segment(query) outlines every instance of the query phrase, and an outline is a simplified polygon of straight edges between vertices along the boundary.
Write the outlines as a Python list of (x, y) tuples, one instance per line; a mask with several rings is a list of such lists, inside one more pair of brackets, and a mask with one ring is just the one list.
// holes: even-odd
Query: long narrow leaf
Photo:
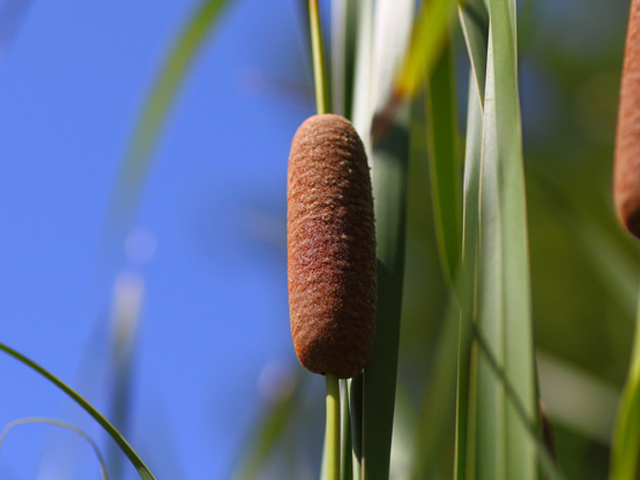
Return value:
[(66, 429), (73, 432), (83, 438), (90, 446), (94, 452), (99, 463), (100, 467), (101, 476), (103, 480), (108, 480), (108, 473), (105, 460), (96, 442), (84, 431), (71, 424), (55, 419), (44, 417), (29, 417), (12, 421), (8, 424), (5, 427), (0, 435), (0, 449), (1, 449), (10, 430), (17, 426), (35, 423), (47, 424)]
[(127, 228), (135, 212), (143, 184), (148, 173), (153, 151), (172, 104), (175, 100), (177, 93), (198, 53), (219, 19), (230, 0), (204, 0), (183, 28), (172, 48), (145, 104), (143, 111), (136, 127), (119, 175), (108, 214), (107, 227), (112, 238), (118, 239)]
[(462, 245), (461, 238), (461, 193), (456, 106), (453, 49), (447, 45), (430, 78), (426, 89), (427, 127), (427, 139), (434, 220), (438, 247), (442, 268), (450, 287), (453, 289)]
[[(375, 138), (369, 136), (374, 114), (382, 111), (391, 95), (395, 78), (409, 41), (415, 6), (413, 0), (383, 0), (375, 3), (373, 39), (373, 49), (362, 53), (373, 55), (368, 71), (358, 71), (357, 76), (365, 75), (370, 87), (368, 99), (356, 90), (356, 100), (367, 103), (354, 105), (354, 113), (360, 112), (356, 126), (363, 135), (371, 163), (376, 225), (378, 268), (378, 293), (376, 338), (371, 358), (364, 372), (363, 397), (362, 463), (364, 480), (386, 480), (389, 476), (391, 442), (395, 397), (403, 281), (406, 219), (406, 190), (408, 170), (410, 105), (401, 105), (383, 134)], [(370, 48), (365, 43), (360, 48)]]
[(488, 33), (489, 24), (488, 17), (488, 13), (482, 0), (469, 0), (460, 5), (459, 10), (459, 15), (460, 21), (471, 63), (472, 78), (476, 83), (476, 90), (479, 94), (482, 105), (484, 102)]
[(268, 408), (259, 420), (250, 435), (250, 440), (237, 459), (235, 472), (229, 477), (235, 480), (252, 480), (260, 478), (260, 474), (267, 461), (281, 443), (289, 425), (297, 412), (296, 405), (299, 401), (303, 383), (303, 376), (298, 376), (291, 380), (293, 384), (293, 388)]
[[(477, 89), (477, 83), (470, 77), (469, 86), (464, 175), (463, 237), (462, 266), (461, 279), (464, 291), (457, 296), (463, 300), (458, 343), (458, 360), (456, 416), (456, 444), (454, 460), (454, 479), (463, 480), (467, 478), (467, 466), (473, 462), (468, 461), (475, 447), (474, 423), (471, 419), (475, 410), (475, 392), (472, 387), (471, 356), (471, 322), (475, 320), (476, 312), (475, 304), (476, 300), (475, 286), (477, 257), (479, 220), (479, 192), (482, 151), (482, 116), (481, 99)], [(464, 302), (465, 297), (470, 300)]]
[(107, 432), (118, 445), (122, 451), (128, 458), (140, 476), (144, 480), (155, 480), (155, 478), (149, 469), (135, 451), (126, 440), (110, 422), (88, 402), (74, 390), (40, 365), (5, 344), (0, 343), (0, 350), (27, 366), (48, 380), (67, 395), (97, 421), (100, 426)]
[(432, 71), (449, 40), (448, 25), (453, 12), (452, 8), (453, 0), (431, 0), (422, 2), (421, 10), (416, 23), (412, 40), (403, 65), (396, 79), (395, 94), (401, 97), (415, 96), (423, 84), (430, 76)]
[[(483, 147), (480, 199), (480, 252), (478, 276), (478, 330), (486, 340), (488, 348), (504, 371), (531, 422), (537, 418), (531, 311), (529, 268), (519, 100), (518, 96), (515, 3), (511, 0), (489, 0), (490, 25), (484, 102)], [(477, 479), (511, 479), (534, 480), (537, 476), (535, 448), (513, 402), (507, 398), (504, 385), (495, 377), (484, 356), (478, 359), (477, 449), (476, 455)]]
[(639, 304), (636, 324), (636, 328), (629, 375), (622, 395), (615, 425), (613, 440), (610, 475), (609, 480), (632, 480), (636, 478), (640, 441), (640, 302)]

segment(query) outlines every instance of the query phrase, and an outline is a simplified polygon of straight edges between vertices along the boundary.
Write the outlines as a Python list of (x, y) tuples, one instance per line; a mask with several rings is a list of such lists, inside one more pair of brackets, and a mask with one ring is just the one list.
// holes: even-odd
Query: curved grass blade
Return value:
[(636, 478), (637, 467), (640, 444), (640, 303), (639, 303), (629, 376), (623, 391), (619, 407), (614, 430), (609, 480), (632, 480)]
[(493, 372), (503, 385), (506, 393), (528, 434), (532, 443), (536, 446), (538, 456), (546, 476), (551, 480), (565, 480), (563, 475), (557, 468), (552, 454), (548, 449), (537, 430), (537, 424), (532, 422), (526, 407), (521, 401), (515, 388), (509, 380), (505, 371), (499, 364), (497, 360), (493, 355), (487, 342), (482, 336), (477, 327), (474, 331), (475, 339), (479, 345), (479, 349), (486, 359)]
[(461, 251), (461, 194), (457, 123), (455, 92), (455, 80), (453, 50), (447, 45), (428, 82), (426, 90), (427, 128), (427, 141), (434, 219), (438, 249), (443, 272), (450, 288), (453, 289)]
[(60, 427), (71, 431), (77, 434), (87, 441), (93, 450), (99, 463), (100, 467), (101, 476), (103, 480), (107, 480), (109, 478), (105, 460), (97, 444), (87, 433), (71, 424), (55, 419), (43, 417), (28, 417), (12, 421), (8, 424), (7, 424), (0, 435), (0, 449), (1, 449), (8, 434), (11, 429), (17, 426), (33, 423), (42, 423)]
[(429, 0), (423, 2), (412, 36), (412, 40), (403, 65), (396, 79), (395, 94), (400, 97), (405, 98), (416, 95), (432, 72), (449, 39), (449, 32), (448, 25), (453, 16), (453, 0)]
[(484, 104), (485, 83), (486, 75), (488, 32), (489, 26), (488, 13), (482, 0), (467, 0), (464, 4), (460, 5), (458, 9), (460, 22), (467, 47), (471, 64), (472, 77), (476, 83), (476, 91), (479, 92), (481, 105)]
[[(124, 435), (128, 435), (130, 420), (131, 381), (133, 363), (140, 320), (140, 313), (144, 298), (145, 283), (142, 275), (130, 271), (120, 273), (115, 281), (113, 299), (113, 311), (111, 321), (113, 336), (111, 347), (111, 361), (110, 368), (113, 379), (113, 386), (110, 395), (110, 411), (109, 415), (115, 427)], [(107, 452), (110, 468), (114, 478), (121, 478), (123, 473), (123, 458), (115, 445), (111, 444)]]
[(444, 430), (453, 413), (451, 406), (455, 397), (457, 352), (456, 347), (459, 340), (459, 329), (460, 307), (454, 302), (450, 302), (436, 348), (422, 407), (416, 433), (411, 465), (411, 480), (420, 480), (433, 477), (438, 450), (444, 436)]
[(122, 451), (128, 458), (140, 476), (144, 480), (155, 480), (154, 476), (149, 469), (135, 451), (126, 440), (112, 424), (97, 410), (88, 402), (74, 390), (47, 370), (35, 362), (5, 344), (0, 343), (0, 350), (32, 369), (51, 382), (68, 396), (98, 422), (98, 423), (112, 438), (118, 445)]
[(460, 329), (458, 340), (458, 360), (456, 406), (456, 425), (454, 467), (454, 480), (463, 480), (467, 478), (467, 468), (475, 450), (474, 417), (476, 393), (472, 383), (472, 364), (473, 358), (470, 344), (472, 323), (476, 318), (476, 286), (478, 247), (479, 213), (479, 193), (482, 150), (482, 136), (483, 122), (481, 102), (477, 83), (470, 76), (469, 85), (464, 172), (463, 238), (461, 282), (462, 292), (457, 293), (461, 303)]
[(153, 151), (172, 104), (189, 68), (192, 64), (205, 41), (219, 20), (222, 13), (231, 0), (204, 0), (181, 31), (169, 54), (161, 71), (154, 84), (135, 129), (119, 174), (109, 209), (107, 220), (107, 232), (114, 238), (118, 239), (123, 235), (132, 220), (139, 198), (144, 181), (148, 173)]
[(251, 480), (258, 479), (262, 468), (282, 441), (293, 417), (297, 411), (296, 407), (299, 401), (303, 383), (303, 376), (296, 376), (293, 380), (293, 388), (266, 411), (263, 417), (257, 424), (250, 436), (250, 441), (236, 462), (236, 471), (229, 478), (236, 480)]

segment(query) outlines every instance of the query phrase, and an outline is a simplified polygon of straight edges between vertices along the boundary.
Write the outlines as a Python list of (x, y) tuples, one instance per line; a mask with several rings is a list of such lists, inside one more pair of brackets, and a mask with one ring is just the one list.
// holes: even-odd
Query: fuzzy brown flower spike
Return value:
[(632, 0), (626, 42), (619, 108), (615, 150), (614, 175), (614, 199), (618, 215), (625, 226), (636, 237), (640, 238), (640, 0)]
[(359, 373), (365, 365), (371, 353), (375, 331), (376, 277), (376, 255), (373, 204), (370, 175), (364, 147), (353, 125), (342, 116), (330, 114), (312, 116), (300, 126), (293, 140), (289, 159), (288, 180), (288, 282), (291, 330), (296, 353), (301, 364), (311, 371), (319, 374), (332, 373), (341, 378), (349, 378)]

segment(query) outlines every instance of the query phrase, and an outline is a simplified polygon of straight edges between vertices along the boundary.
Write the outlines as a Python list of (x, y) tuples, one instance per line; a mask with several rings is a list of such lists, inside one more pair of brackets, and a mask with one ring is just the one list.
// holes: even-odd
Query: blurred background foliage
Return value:
[[(611, 170), (621, 64), (629, 2), (620, 0), (523, 0), (519, 1), (520, 77), (531, 260), (533, 312), (542, 402), (555, 430), (559, 463), (568, 479), (603, 479), (607, 476), (610, 431), (619, 393), (627, 373), (638, 285), (638, 247), (617, 223), (611, 204)], [(313, 112), (313, 98), (303, 2), (291, 0), (286, 7), (293, 13), (249, 22), (262, 34), (253, 49), (245, 47), (244, 67), (215, 73), (228, 79), (226, 86), (253, 102), (249, 105), (216, 105), (216, 108), (238, 109), (232, 124), (253, 140), (236, 143), (230, 152), (239, 160), (205, 175), (229, 175), (233, 186), (246, 168), (249, 182), (234, 199), (242, 203), (231, 210), (242, 213), (243, 221), (226, 226), (236, 230), (236, 237), (226, 238), (228, 244), (241, 239), (256, 267), (274, 269), (260, 278), (265, 282), (277, 281), (277, 299), (256, 323), (278, 324), (277, 348), (264, 349), (252, 360), (255, 366), (243, 380), (236, 379), (218, 409), (232, 408), (236, 399), (252, 411), (240, 420), (226, 456), (240, 452), (234, 460), (219, 459), (226, 473), (234, 463), (237, 478), (313, 478), (319, 469), (323, 413), (322, 382), (299, 369), (288, 347), (289, 339), (282, 325), (285, 309), (285, 183), (286, 147), (297, 123)], [(424, 118), (416, 114), (409, 192), (407, 252), (397, 400), (397, 420), (392, 467), (396, 478), (405, 478), (417, 419), (424, 404), (432, 399), (424, 397), (449, 300), (435, 244), (427, 167), (416, 158), (426, 155)], [(212, 266), (222, 257), (212, 250), (213, 223), (203, 211), (218, 199), (214, 196), (195, 205), (202, 211), (190, 212), (189, 228), (202, 260)], [(459, 30), (455, 37), (461, 139), (464, 132), (468, 61)], [(451, 469), (449, 448), (453, 445), (453, 394), (445, 391), (451, 398), (451, 415), (442, 442), (441, 475)], [(222, 20), (238, 26), (256, 2), (236, 1)], [(180, 98), (169, 125), (184, 119), (179, 102), (196, 102), (201, 83)], [(152, 464), (163, 465), (162, 459), (154, 459), (154, 441), (148, 438), (145, 451)], [(243, 117), (242, 108), (257, 108), (259, 120)], [(223, 53), (218, 48), (204, 50), (198, 61)], [(266, 32), (280, 28), (288, 34), (270, 41)], [(261, 396), (255, 393), (257, 371), (262, 370)], [(269, 170), (265, 178), (276, 179), (270, 184), (260, 184), (262, 172)], [(204, 83), (201, 73), (196, 67), (188, 72)], [(207, 134), (215, 139), (217, 120)], [(260, 156), (260, 163), (248, 162), (247, 156)], [(290, 42), (297, 34), (302, 50)], [(266, 146), (271, 135), (279, 140)], [(247, 288), (262, 288), (256, 282)]]

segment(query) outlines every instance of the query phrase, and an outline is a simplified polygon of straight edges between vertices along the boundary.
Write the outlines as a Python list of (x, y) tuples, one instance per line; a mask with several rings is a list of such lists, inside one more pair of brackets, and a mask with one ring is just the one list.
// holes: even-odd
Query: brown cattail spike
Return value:
[(615, 150), (614, 175), (614, 198), (618, 215), (625, 226), (636, 237), (640, 238), (640, 0), (632, 0), (626, 42), (619, 108)]
[(371, 353), (375, 331), (376, 275), (375, 230), (370, 176), (364, 147), (355, 129), (347, 119), (338, 115), (327, 114), (310, 117), (300, 126), (293, 140), (289, 159), (288, 182), (288, 282), (291, 330), (296, 353), (302, 365), (314, 373), (332, 373), (341, 378), (350, 378), (362, 370)]

